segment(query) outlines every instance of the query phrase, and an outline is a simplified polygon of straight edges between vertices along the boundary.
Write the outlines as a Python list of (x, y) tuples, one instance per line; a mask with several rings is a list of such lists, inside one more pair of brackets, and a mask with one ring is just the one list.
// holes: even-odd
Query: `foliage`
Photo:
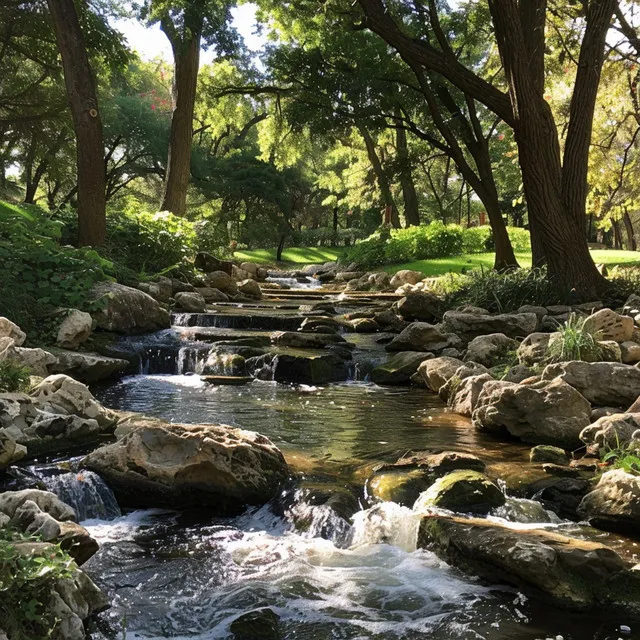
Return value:
[(9, 359), (0, 361), (0, 392), (12, 392), (25, 391), (29, 384), (30, 370), (18, 363)]
[(604, 465), (623, 470), (634, 475), (640, 475), (640, 448), (636, 440), (625, 444), (621, 444), (616, 430), (615, 435), (616, 442), (615, 447), (611, 447), (606, 441), (601, 452), (601, 460)]
[(511, 369), (519, 364), (519, 360), (517, 350), (510, 350), (500, 359), (494, 363), (490, 370), (493, 377), (502, 381), (507, 376)]
[(493, 312), (513, 312), (525, 304), (546, 306), (570, 302), (571, 293), (547, 279), (545, 269), (522, 269), (500, 273), (490, 270), (475, 271), (463, 276), (449, 278), (449, 290), (445, 291), (446, 307), (451, 308), (463, 305), (471, 305), (483, 308)]
[(21, 534), (9, 529), (0, 529), (0, 617), (3, 629), (12, 640), (42, 640), (49, 638), (57, 623), (47, 605), (50, 597), (52, 587), (57, 581), (70, 578), (73, 573), (74, 563), (68, 554), (62, 551), (58, 545), (47, 545), (46, 552), (26, 553), (20, 550), (16, 545), (23, 543), (30, 544), (39, 542), (38, 538)]
[(598, 343), (598, 335), (585, 328), (586, 317), (571, 312), (567, 321), (560, 325), (550, 341), (545, 357), (546, 362), (586, 361), (591, 362), (598, 361), (602, 355), (602, 349)]
[(291, 243), (297, 246), (348, 246), (365, 237), (365, 231), (357, 228), (339, 229), (335, 231), (331, 228), (323, 227), (313, 229), (304, 229), (294, 232), (291, 236)]
[(35, 208), (28, 209), (0, 202), (0, 262), (3, 266), (3, 276), (0, 282), (0, 314), (9, 317), (30, 335), (41, 335), (43, 324), (41, 319), (57, 308), (78, 308), (82, 310), (91, 310), (93, 303), (89, 292), (96, 282), (105, 280), (112, 269), (112, 265), (95, 251), (89, 248), (78, 249), (60, 245), (61, 225), (47, 218)]
[[(346, 262), (355, 262), (365, 269), (388, 264), (393, 264), (467, 254), (485, 253), (492, 245), (491, 231), (489, 227), (476, 227), (464, 228), (456, 224), (445, 224), (440, 221), (434, 221), (427, 225), (414, 226), (404, 229), (391, 230), (389, 237), (374, 233), (365, 240), (357, 243), (342, 259)], [(517, 240), (514, 244), (526, 250), (529, 248), (528, 233), (525, 229), (510, 229), (510, 234)]]

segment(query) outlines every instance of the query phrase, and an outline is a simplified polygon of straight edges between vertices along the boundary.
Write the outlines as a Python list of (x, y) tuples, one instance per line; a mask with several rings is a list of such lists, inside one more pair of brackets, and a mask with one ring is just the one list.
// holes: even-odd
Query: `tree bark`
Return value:
[(98, 246), (104, 244), (106, 237), (106, 211), (105, 188), (106, 183), (103, 134), (94, 81), (83, 36), (73, 0), (47, 0), (53, 21), (58, 45), (62, 60), (67, 93), (70, 103), (76, 140), (78, 191), (78, 238), (80, 246)]
[(635, 251), (637, 250), (637, 245), (634, 233), (633, 225), (626, 207), (622, 217), (627, 236), (627, 246), (628, 250)]
[(391, 207), (391, 220), (393, 228), (401, 228), (398, 211), (391, 189), (388, 178), (383, 168), (375, 147), (375, 144), (368, 130), (363, 126), (358, 123), (357, 127), (363, 138), (367, 151), (368, 157), (373, 169), (385, 206)]
[(409, 156), (406, 132), (402, 127), (398, 127), (396, 131), (396, 142), (399, 167), (399, 177), (403, 193), (405, 222), (406, 227), (417, 226), (420, 224), (419, 206), (418, 198), (412, 174)]
[(186, 213), (187, 192), (190, 176), (193, 122), (199, 65), (201, 33), (193, 33), (189, 39), (184, 41), (179, 38), (171, 21), (167, 18), (161, 21), (161, 27), (171, 43), (174, 59), (174, 74), (172, 90), (173, 98), (173, 106), (168, 157), (165, 181), (165, 188), (161, 208), (183, 217)]

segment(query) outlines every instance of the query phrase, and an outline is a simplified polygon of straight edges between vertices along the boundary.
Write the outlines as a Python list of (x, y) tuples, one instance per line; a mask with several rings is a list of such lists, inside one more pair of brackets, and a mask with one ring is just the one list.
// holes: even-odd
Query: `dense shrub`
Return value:
[(27, 209), (0, 202), (0, 263), (2, 267), (2, 277), (0, 281), (0, 314), (9, 317), (26, 331), (30, 338), (41, 337), (46, 323), (42, 320), (56, 308), (67, 307), (91, 310), (92, 306), (90, 291), (95, 282), (107, 279), (113, 268), (110, 262), (104, 259), (94, 250), (87, 248), (78, 249), (60, 245), (61, 225), (48, 219), (45, 215), (34, 209)]
[(0, 361), (0, 392), (14, 392), (25, 391), (29, 385), (30, 373), (29, 369), (10, 359)]
[[(378, 231), (365, 240), (356, 243), (343, 257), (344, 262), (355, 262), (364, 268), (370, 268), (386, 264), (395, 264), (472, 253), (481, 253), (493, 250), (493, 240), (490, 227), (465, 228), (454, 224), (446, 225), (439, 221), (435, 221), (429, 224), (402, 229), (392, 230), (388, 236), (381, 236)], [(528, 230), (510, 228), (509, 233), (516, 252), (528, 251), (530, 247)], [(379, 243), (381, 247), (375, 247), (374, 243)]]
[(60, 621), (56, 620), (48, 605), (53, 586), (58, 580), (70, 578), (73, 573), (74, 564), (70, 556), (56, 545), (50, 545), (45, 553), (26, 553), (19, 551), (16, 544), (39, 542), (37, 538), (20, 534), (10, 529), (0, 529), (0, 615), (3, 630), (14, 640), (43, 640), (51, 637), (52, 632)]
[(365, 231), (355, 228), (334, 230), (329, 227), (321, 227), (314, 229), (304, 229), (299, 231), (295, 231), (288, 240), (288, 244), (295, 246), (313, 247), (316, 246), (347, 246), (366, 237)]
[(451, 308), (463, 305), (471, 305), (483, 308), (493, 312), (512, 312), (524, 305), (535, 305), (546, 306), (573, 302), (571, 292), (548, 280), (545, 269), (521, 269), (500, 273), (490, 270), (474, 271), (466, 275), (451, 275), (441, 278), (441, 291), (446, 299), (446, 307)]

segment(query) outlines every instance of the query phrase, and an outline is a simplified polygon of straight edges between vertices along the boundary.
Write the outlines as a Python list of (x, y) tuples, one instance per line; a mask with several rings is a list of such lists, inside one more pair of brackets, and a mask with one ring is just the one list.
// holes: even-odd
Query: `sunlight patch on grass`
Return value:
[[(344, 247), (294, 247), (283, 250), (283, 263), (287, 263), (297, 265), (323, 263), (336, 260), (346, 251)], [(236, 251), (234, 255), (235, 259), (243, 261), (254, 262), (263, 264), (276, 263), (276, 249), (258, 249), (256, 250), (250, 250)]]

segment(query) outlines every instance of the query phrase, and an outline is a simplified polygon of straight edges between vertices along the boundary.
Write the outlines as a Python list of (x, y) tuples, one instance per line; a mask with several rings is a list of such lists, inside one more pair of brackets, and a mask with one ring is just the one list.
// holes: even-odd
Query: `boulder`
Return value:
[(384, 348), (388, 351), (415, 351), (432, 352), (436, 353), (450, 346), (449, 337), (441, 332), (436, 326), (422, 322), (414, 322), (409, 325)]
[(483, 365), (489, 367), (493, 366), (505, 358), (510, 352), (514, 352), (518, 347), (518, 342), (501, 333), (496, 333), (476, 337), (469, 343), (466, 355), (464, 360), (475, 362)]
[(596, 527), (607, 530), (636, 534), (640, 533), (640, 477), (631, 474), (621, 469), (616, 469), (603, 474), (595, 488), (584, 496), (578, 508), (578, 513)]
[(635, 364), (640, 362), (640, 344), (637, 342), (631, 341), (621, 342), (619, 346), (621, 353), (621, 361), (626, 364)]
[(375, 368), (371, 371), (370, 377), (373, 382), (380, 385), (396, 385), (409, 383), (410, 379), (416, 372), (423, 361), (434, 357), (431, 353), (406, 351), (398, 353), (385, 363)]
[(456, 334), (466, 341), (470, 341), (476, 337), (489, 334), (500, 333), (510, 338), (523, 338), (535, 331), (538, 324), (538, 318), (535, 313), (507, 314), (491, 315), (453, 311), (447, 311), (443, 317), (444, 330)]
[(231, 276), (232, 262), (220, 260), (211, 254), (206, 252), (198, 252), (194, 261), (194, 266), (199, 270), (207, 274), (218, 271), (225, 272)]
[(598, 311), (586, 318), (584, 322), (583, 329), (588, 332), (594, 334), (598, 340), (612, 340), (616, 342), (623, 342), (633, 340), (634, 324), (633, 318), (627, 316), (621, 315), (610, 309), (606, 308)]
[(0, 512), (4, 513), (11, 518), (13, 518), (17, 510), (27, 502), (33, 503), (43, 512), (47, 513), (57, 521), (61, 522), (70, 521), (76, 521), (76, 516), (75, 511), (68, 505), (60, 500), (56, 495), (50, 492), (34, 489), (26, 489), (19, 491), (6, 491), (0, 494)]
[(33, 403), (39, 410), (53, 414), (72, 415), (87, 419), (94, 420), (101, 426), (107, 427), (115, 424), (115, 417), (113, 413), (101, 405), (94, 397), (85, 385), (63, 374), (58, 374), (47, 377), (34, 388), (30, 395)]
[(414, 293), (409, 293), (397, 302), (397, 312), (404, 320), (411, 321), (438, 322), (442, 316), (442, 301), (436, 296), (430, 293), (424, 292), (418, 292)]
[(441, 558), (465, 571), (479, 576), (491, 584), (506, 583), (559, 607), (589, 611), (594, 607), (637, 610), (637, 578), (629, 563), (625, 562), (615, 551), (599, 543), (569, 537), (543, 529), (524, 529), (483, 519), (472, 519), (439, 515), (422, 518), (419, 531), (418, 547), (431, 549)]
[(622, 362), (622, 353), (620, 345), (616, 342), (612, 340), (603, 340), (597, 342), (599, 349), (599, 353), (596, 357), (584, 358), (584, 360), (589, 361)]
[(613, 362), (600, 362), (590, 363), (578, 361), (572, 361), (548, 365), (544, 370), (542, 376), (544, 380), (561, 379), (579, 391), (592, 404), (600, 406), (613, 406), (627, 408), (635, 401), (640, 392), (640, 369), (624, 364)]
[(25, 446), (16, 442), (14, 438), (3, 429), (0, 429), (0, 471), (17, 462), (26, 456), (27, 450)]
[(519, 362), (527, 366), (532, 366), (543, 361), (551, 340), (555, 334), (543, 333), (532, 333), (523, 340), (518, 347), (517, 354)]
[(388, 309), (379, 313), (375, 314), (373, 318), (378, 325), (387, 331), (399, 333), (408, 326), (408, 323), (390, 309)]
[(379, 324), (372, 318), (357, 318), (351, 321), (351, 327), (355, 333), (374, 333), (379, 332), (381, 328)]
[(271, 334), (271, 342), (275, 345), (281, 347), (308, 349), (322, 349), (330, 345), (346, 343), (346, 340), (340, 335), (336, 333), (315, 333), (307, 332), (279, 331)]
[(26, 333), (21, 330), (19, 326), (7, 318), (5, 317), (0, 317), (0, 338), (9, 338), (14, 341), (15, 346), (19, 347), (23, 345), (26, 339)]
[(196, 289), (196, 292), (203, 297), (206, 303), (224, 302), (229, 301), (229, 296), (216, 288), (208, 287), (201, 287)]
[[(482, 373), (478, 375), (472, 375), (462, 378), (458, 378), (458, 373), (453, 377), (458, 379), (455, 385), (446, 393), (450, 410), (454, 413), (465, 416), (471, 417), (476, 406), (481, 393), (486, 383), (494, 380), (490, 374), (486, 373)], [(440, 391), (441, 395), (443, 390), (448, 385), (444, 385)], [(452, 379), (447, 384), (452, 383)]]
[(350, 370), (349, 361), (335, 353), (320, 353), (316, 355), (305, 355), (279, 354), (274, 357), (269, 366), (270, 378), (276, 382), (315, 385), (347, 380)]
[(474, 426), (479, 430), (499, 435), (507, 433), (526, 442), (536, 444), (550, 444), (568, 448), (577, 448), (580, 444), (579, 434), (590, 422), (590, 406), (588, 401), (572, 387), (561, 380), (555, 380), (551, 382), (542, 382), (530, 385), (517, 384), (503, 381), (492, 381), (485, 384), (479, 397), (472, 417)]
[(439, 478), (419, 497), (414, 506), (414, 511), (421, 512), (433, 507), (459, 512), (485, 514), (495, 507), (499, 507), (505, 503), (505, 496), (498, 486), (480, 472), (471, 470), (457, 470)]
[(100, 448), (88, 455), (82, 462), (82, 466), (95, 471), (103, 477), (126, 504), (138, 506), (161, 506), (175, 508), (190, 506), (215, 508), (219, 513), (237, 513), (247, 505), (261, 505), (274, 497), (289, 475), (289, 470), (282, 454), (269, 439), (257, 433), (221, 425), (143, 424), (132, 430), (115, 443)]
[(206, 375), (236, 377), (242, 377), (247, 376), (246, 360), (243, 356), (237, 353), (220, 353), (214, 350), (210, 352), (203, 366), (202, 374)]
[(216, 289), (228, 295), (235, 295), (237, 292), (237, 284), (230, 274), (223, 271), (214, 271), (205, 275), (205, 281), (208, 288)]
[(542, 306), (532, 305), (524, 305), (516, 310), (518, 314), (527, 313), (535, 313), (540, 322), (548, 313), (547, 308)]
[(423, 280), (424, 274), (421, 272), (413, 270), (400, 270), (394, 274), (390, 281), (390, 285), (395, 289), (400, 287), (406, 284), (410, 284), (414, 285)]
[(17, 347), (9, 344), (0, 354), (0, 360), (11, 360), (28, 369), (32, 376), (43, 377), (48, 375), (57, 362), (57, 358), (51, 353), (40, 348), (33, 348)]
[(619, 413), (602, 417), (597, 420), (583, 429), (580, 435), (581, 440), (588, 445), (598, 445), (612, 449), (627, 445), (632, 441), (634, 433), (640, 429), (640, 413)]
[(568, 457), (564, 449), (558, 447), (547, 445), (537, 445), (530, 450), (530, 463), (550, 463), (558, 465), (568, 465), (569, 461)]
[(237, 283), (238, 290), (241, 294), (254, 299), (258, 299), (258, 300), (262, 298), (262, 293), (259, 284), (255, 280), (251, 279), (245, 279)]
[(56, 342), (61, 347), (68, 349), (76, 349), (82, 344), (88, 340), (91, 334), (93, 325), (93, 320), (90, 314), (76, 309), (65, 310), (64, 316), (58, 328)]
[(103, 306), (102, 310), (92, 313), (98, 328), (119, 333), (142, 333), (170, 327), (170, 314), (153, 298), (142, 291), (113, 282), (103, 282), (94, 285), (93, 292), (94, 296)]
[(59, 415), (43, 412), (38, 415), (22, 432), (16, 440), (27, 447), (30, 457), (47, 453), (59, 454), (65, 451), (69, 451), (88, 444), (97, 441), (102, 434), (109, 433), (114, 429), (112, 425), (99, 424), (97, 420), (82, 418), (75, 415)]
[(117, 377), (123, 374), (129, 365), (128, 361), (123, 359), (107, 357), (96, 353), (59, 350), (54, 353), (58, 361), (50, 367), (52, 374), (64, 374), (85, 383), (94, 383), (98, 381)]
[(425, 382), (428, 388), (437, 394), (439, 389), (453, 377), (458, 369), (465, 364), (460, 360), (455, 358), (444, 356), (426, 360), (418, 367), (418, 372)]
[(206, 311), (206, 302), (204, 297), (198, 293), (194, 292), (180, 292), (175, 295), (176, 308), (182, 311), (194, 313), (202, 313)]

